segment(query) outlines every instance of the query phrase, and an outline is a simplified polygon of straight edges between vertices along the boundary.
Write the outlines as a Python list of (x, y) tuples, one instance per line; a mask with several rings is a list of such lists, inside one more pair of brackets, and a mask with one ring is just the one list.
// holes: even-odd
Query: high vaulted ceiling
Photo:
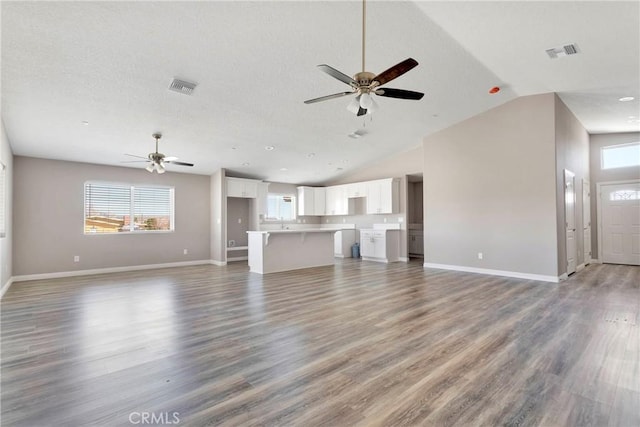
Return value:
[[(484, 2), (372, 1), (367, 4), (366, 70), (376, 74), (407, 58), (413, 57), (421, 64), (388, 86), (427, 93), (421, 102), (375, 97), (381, 108), (372, 117), (358, 118), (347, 111), (348, 97), (305, 106), (304, 100), (348, 90), (347, 86), (316, 69), (316, 65), (326, 63), (351, 76), (361, 70), (361, 2), (310, 1), (288, 2), (2, 2), (2, 117), (15, 154), (19, 155), (142, 168), (144, 163), (127, 163), (125, 153), (146, 156), (153, 148), (152, 132), (163, 132), (159, 151), (196, 165), (192, 168), (169, 166), (168, 170), (209, 174), (222, 167), (237, 175), (290, 183), (321, 183), (374, 161), (420, 145), (423, 137), (519, 96), (556, 91), (590, 133), (640, 131), (640, 8), (638, 2), (587, 1), (533, 2)], [(191, 97), (167, 90), (173, 77), (198, 83)], [(551, 60), (544, 50), (573, 43), (579, 46), (578, 54)], [(357, 140), (347, 135), (364, 128), (367, 134)], [(495, 85), (502, 90), (493, 96), (487, 91)], [(636, 97), (632, 102), (619, 102), (625, 96)]]

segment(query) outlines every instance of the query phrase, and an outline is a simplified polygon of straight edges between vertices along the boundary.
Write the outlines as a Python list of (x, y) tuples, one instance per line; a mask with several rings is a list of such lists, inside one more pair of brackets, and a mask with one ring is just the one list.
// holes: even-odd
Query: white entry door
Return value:
[(577, 248), (576, 229), (575, 206), (576, 197), (575, 194), (575, 174), (570, 171), (565, 169), (564, 171), (565, 191), (565, 219), (566, 241), (567, 274), (571, 274), (576, 271), (577, 261)]
[(599, 223), (601, 228), (600, 243), (602, 262), (606, 263), (640, 265), (640, 182), (635, 183), (600, 185), (600, 218)]
[(590, 197), (590, 182), (583, 179), (582, 182), (583, 206), (583, 242), (584, 264), (586, 265), (591, 262), (591, 253), (592, 255), (591, 246), (591, 219), (590, 212), (591, 214)]

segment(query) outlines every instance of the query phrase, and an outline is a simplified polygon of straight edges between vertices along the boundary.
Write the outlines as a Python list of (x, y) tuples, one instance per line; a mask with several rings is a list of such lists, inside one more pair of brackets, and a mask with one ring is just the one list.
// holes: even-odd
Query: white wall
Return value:
[[(556, 216), (556, 178), (554, 114), (555, 94), (544, 94), (518, 98), (425, 138), (424, 145), (424, 199), (425, 263), (472, 269), (481, 269), (558, 278)], [(484, 259), (478, 259), (478, 252), (482, 252)]]
[(597, 226), (597, 198), (596, 185), (603, 182), (633, 180), (640, 180), (640, 168), (636, 167), (623, 168), (604, 170), (601, 169), (601, 148), (607, 146), (624, 144), (640, 141), (640, 132), (631, 132), (629, 133), (607, 134), (598, 134), (590, 136), (590, 165), (591, 205), (592, 239), (592, 258), (597, 259), (600, 257), (598, 251)]
[(210, 192), (208, 199), (210, 203), (210, 210), (211, 214), (210, 221), (210, 228), (211, 232), (210, 241), (210, 248), (211, 260), (217, 264), (226, 264), (226, 179), (225, 175), (226, 173), (224, 169), (220, 169), (210, 176)]
[[(168, 172), (162, 175), (150, 174), (147, 170), (15, 156), (14, 162), (13, 276), (51, 273), (189, 261), (210, 260), (209, 197), (209, 176)], [(84, 182), (94, 180), (143, 185), (167, 185), (175, 187), (175, 231), (170, 233), (96, 235), (84, 235)], [(74, 255), (80, 255), (80, 263), (73, 262)], [(188, 255), (182, 254), (186, 247)]]
[(4, 123), (0, 120), (0, 160), (6, 167), (5, 179), (6, 181), (5, 186), (6, 192), (5, 197), (6, 233), (5, 237), (0, 238), (0, 297), (8, 288), (9, 282), (12, 276), (13, 226), (12, 220), (13, 214), (13, 156), (11, 146), (5, 131)]

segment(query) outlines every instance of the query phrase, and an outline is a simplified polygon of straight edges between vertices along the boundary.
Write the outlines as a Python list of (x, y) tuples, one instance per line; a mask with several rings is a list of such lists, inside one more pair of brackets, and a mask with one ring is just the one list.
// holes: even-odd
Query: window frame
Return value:
[[(264, 220), (266, 222), (295, 222), (298, 216), (297, 213), (297, 199), (295, 194), (289, 193), (268, 193), (266, 198), (267, 206), (265, 215)], [(269, 208), (268, 210), (269, 202), (269, 196), (283, 197), (281, 198), (287, 197), (291, 197), (292, 209), (292, 218), (288, 219), (281, 219), (281, 217), (275, 218), (269, 216)]]
[[(171, 233), (175, 232), (175, 186), (136, 184), (111, 181), (106, 181), (90, 180), (83, 183), (83, 235), (90, 236), (103, 235), (101, 236), (118, 235), (147, 234), (156, 234)], [(89, 232), (86, 230), (87, 212), (87, 184), (120, 187), (128, 187), (130, 192), (129, 197), (129, 214), (130, 218), (135, 218), (135, 188), (142, 188), (146, 189), (151, 188), (169, 189), (170, 194), (169, 202), (170, 222), (168, 230), (139, 230), (131, 229), (134, 225), (135, 221), (130, 221), (129, 227), (129, 231), (107, 232)]]
[(632, 167), (639, 167), (640, 163), (623, 166), (605, 167), (605, 150), (613, 150), (626, 147), (637, 146), (640, 150), (640, 141), (636, 141), (634, 142), (620, 144), (604, 146), (600, 148), (600, 166), (601, 170), (609, 170), (622, 169)]

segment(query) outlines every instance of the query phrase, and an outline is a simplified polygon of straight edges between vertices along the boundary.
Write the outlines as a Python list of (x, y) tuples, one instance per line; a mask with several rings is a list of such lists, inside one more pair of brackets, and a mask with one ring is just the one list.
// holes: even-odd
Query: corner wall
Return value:
[[(424, 204), (425, 266), (535, 278), (552, 281), (558, 278), (558, 257), (556, 221), (555, 102), (555, 94), (544, 94), (518, 98), (430, 136), (424, 139)], [(477, 258), (480, 251), (484, 259)]]
[[(118, 167), (15, 156), (14, 161), (14, 219), (13, 276), (55, 273), (169, 263), (209, 260), (209, 211), (209, 176), (169, 172), (163, 175), (151, 174), (142, 169)], [(145, 185), (167, 185), (175, 187), (175, 231), (168, 233), (136, 234), (85, 235), (83, 226), (84, 214), (84, 183), (90, 180)], [(74, 255), (80, 255), (80, 262), (73, 262)], [(188, 255), (182, 254), (186, 247)]]

